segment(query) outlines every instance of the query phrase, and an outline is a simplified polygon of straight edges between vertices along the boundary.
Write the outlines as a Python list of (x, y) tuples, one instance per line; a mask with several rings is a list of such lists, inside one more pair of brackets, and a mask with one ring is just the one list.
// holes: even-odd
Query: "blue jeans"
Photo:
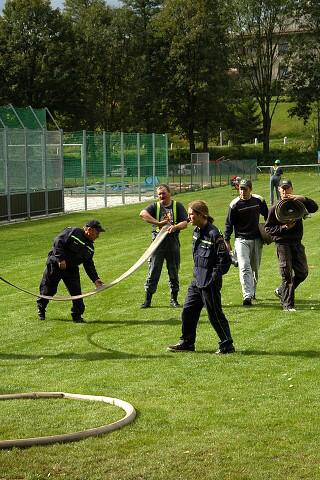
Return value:
[(273, 205), (274, 201), (274, 192), (275, 190), (275, 195), (277, 200), (281, 199), (280, 198), (280, 194), (278, 188), (280, 181), (280, 177), (276, 175), (272, 175), (270, 178), (270, 205)]

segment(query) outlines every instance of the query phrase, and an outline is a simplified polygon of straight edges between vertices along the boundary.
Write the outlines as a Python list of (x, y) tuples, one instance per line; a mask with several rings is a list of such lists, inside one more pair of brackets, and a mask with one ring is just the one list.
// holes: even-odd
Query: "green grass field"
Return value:
[[(70, 318), (70, 303), (50, 302), (45, 323), (37, 321), (35, 299), (0, 282), (1, 308), (0, 316), (2, 341), (0, 349), (1, 393), (41, 391), (59, 391), (117, 397), (133, 404), (139, 413), (133, 424), (110, 434), (73, 443), (0, 451), (0, 479), (151, 480), (199, 480), (283, 480), (320, 479), (319, 400), (320, 353), (319, 314), (320, 306), (319, 279), (319, 211), (305, 222), (304, 240), (311, 274), (296, 292), (297, 313), (283, 313), (273, 291), (279, 282), (278, 268), (273, 244), (264, 248), (256, 303), (251, 309), (243, 307), (237, 268), (232, 267), (225, 277), (222, 294), (225, 313), (229, 319), (237, 351), (234, 355), (219, 357), (213, 355), (218, 341), (204, 311), (199, 324), (196, 353), (170, 354), (165, 348), (180, 337), (180, 310), (170, 308), (166, 272), (164, 272), (151, 309), (141, 310), (139, 306), (144, 297), (145, 266), (120, 285), (86, 300), (85, 324), (74, 324)], [(90, 218), (98, 218), (108, 230), (96, 242), (95, 262), (101, 278), (109, 282), (128, 269), (149, 245), (151, 227), (139, 219), (140, 204), (3, 226), (0, 230), (2, 256), (0, 275), (17, 284), (36, 292), (53, 237), (68, 225), (82, 225)], [(98, 426), (121, 417), (123, 411), (97, 403), (64, 400), (21, 400), (0, 403), (1, 439), (61, 433)], [(176, 196), (185, 204), (196, 198), (207, 200), (216, 223), (222, 230), (228, 205), (233, 196), (230, 186)], [(191, 240), (192, 229), (182, 232), (181, 301), (192, 276)], [(320, 203), (319, 175), (298, 172), (292, 176), (296, 193), (309, 195)], [(254, 185), (254, 191), (268, 197), (268, 179), (261, 175)], [(83, 271), (83, 291), (92, 290), (92, 285)]]
[[(288, 111), (294, 104), (289, 102), (279, 102), (276, 109), (272, 122), (270, 137), (272, 141), (272, 139), (283, 139), (283, 137), (287, 136), (290, 142), (291, 139), (297, 140), (310, 139), (311, 135), (311, 131), (309, 126), (305, 126), (302, 120), (297, 118), (296, 116), (292, 117), (289, 116)], [(273, 107), (273, 104), (270, 105)]]

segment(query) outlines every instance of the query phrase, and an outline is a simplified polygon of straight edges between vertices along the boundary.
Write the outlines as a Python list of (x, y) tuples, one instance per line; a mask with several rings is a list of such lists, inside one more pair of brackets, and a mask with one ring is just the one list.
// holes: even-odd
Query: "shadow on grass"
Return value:
[(247, 312), (261, 308), (264, 309), (281, 310), (281, 305), (279, 305), (279, 303), (264, 300), (260, 299), (256, 299), (258, 300), (253, 300), (252, 305), (248, 306), (244, 306), (241, 300), (241, 303), (227, 304), (222, 304), (223, 310), (238, 308), (242, 310), (240, 311)]
[[(299, 299), (295, 301), (296, 305), (297, 310), (310, 310), (313, 306), (315, 310), (316, 310), (320, 308), (320, 301), (315, 299)], [(264, 300), (260, 300), (264, 303), (260, 303), (259, 306), (270, 306), (274, 305), (274, 301), (271, 303), (267, 303), (266, 304)], [(279, 305), (281, 309), (281, 305), (279, 301), (278, 306), (279, 309)], [(273, 299), (266, 299), (267, 301), (271, 301)]]
[(283, 351), (273, 351), (253, 350), (241, 350), (243, 351), (238, 351), (239, 354), (249, 356), (290, 356), (295, 357), (316, 358), (320, 358), (320, 351), (312, 350), (305, 350)]
[[(0, 360), (35, 360), (40, 361), (48, 359), (52, 360), (82, 360), (91, 361), (114, 360), (150, 359), (168, 358), (168, 354), (154, 355), (137, 354), (118, 351), (106, 348), (104, 352), (86, 352), (80, 353), (70, 352), (66, 352), (54, 354), (35, 354), (3, 353), (0, 352)], [(100, 350), (101, 346), (99, 346)]]
[[(78, 325), (82, 328), (86, 325), (92, 325), (96, 324), (107, 325), (124, 325), (128, 326), (141, 325), (173, 325), (175, 324), (180, 325), (182, 320), (176, 318), (156, 319), (151, 319), (143, 320), (145, 319), (133, 320), (123, 320), (119, 319), (113, 320), (112, 319), (108, 320), (91, 320), (89, 318), (83, 323)], [(56, 321), (73, 323), (71, 319), (54, 318), (56, 319), (51, 319), (51, 321)]]

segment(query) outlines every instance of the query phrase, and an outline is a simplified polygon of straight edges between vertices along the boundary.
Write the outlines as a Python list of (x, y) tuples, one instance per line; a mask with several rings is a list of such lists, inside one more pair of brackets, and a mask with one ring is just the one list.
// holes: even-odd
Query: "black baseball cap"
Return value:
[(248, 188), (252, 189), (252, 183), (250, 179), (242, 179), (239, 184), (240, 189), (241, 187)]
[(282, 179), (279, 184), (279, 187), (283, 187), (287, 186), (288, 187), (292, 187), (292, 183), (290, 179)]
[(89, 227), (93, 228), (99, 232), (105, 232), (105, 230), (102, 226), (100, 222), (97, 220), (91, 220), (86, 223), (87, 228), (88, 227)]

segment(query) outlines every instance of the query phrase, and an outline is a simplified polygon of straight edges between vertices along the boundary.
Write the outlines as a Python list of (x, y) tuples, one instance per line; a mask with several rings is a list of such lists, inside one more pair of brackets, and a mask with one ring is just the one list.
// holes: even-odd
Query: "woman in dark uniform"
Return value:
[(219, 338), (219, 347), (216, 353), (221, 354), (233, 353), (235, 351), (228, 321), (223, 312), (221, 302), (222, 275), (228, 271), (231, 263), (230, 256), (225, 244), (223, 237), (217, 227), (213, 225), (213, 218), (209, 216), (208, 206), (205, 202), (198, 200), (190, 203), (188, 210), (188, 219), (195, 227), (193, 234), (194, 279), (189, 286), (182, 314), (182, 336), (177, 344), (169, 346), (168, 350), (173, 352), (190, 351), (195, 351), (196, 330), (201, 311), (204, 305), (207, 311), (209, 320)]

